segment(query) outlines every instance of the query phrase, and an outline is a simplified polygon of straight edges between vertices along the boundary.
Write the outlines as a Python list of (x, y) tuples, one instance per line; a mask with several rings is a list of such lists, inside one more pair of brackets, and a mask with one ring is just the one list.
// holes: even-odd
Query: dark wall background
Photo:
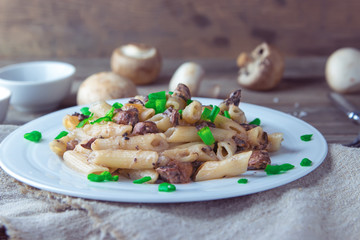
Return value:
[(159, 48), (165, 58), (235, 58), (241, 51), (250, 50), (262, 41), (266, 41), (275, 45), (287, 56), (325, 56), (340, 47), (349, 46), (360, 48), (360, 1), (356, 0), (341, 1), (337, 0), (230, 0), (226, 1), (214, 0), (185, 0), (179, 1), (161, 0), (0, 0), (0, 58), (5, 59), (21, 57), (41, 58), (46, 57), (56, 58), (69, 57), (108, 57), (116, 46), (131, 42), (141, 42), (150, 44)]

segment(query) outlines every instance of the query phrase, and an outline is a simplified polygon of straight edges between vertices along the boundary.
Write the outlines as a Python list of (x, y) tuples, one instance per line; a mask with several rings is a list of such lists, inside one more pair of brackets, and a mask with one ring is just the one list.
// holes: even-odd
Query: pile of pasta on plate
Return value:
[(244, 113), (239, 107), (241, 90), (234, 91), (218, 105), (205, 105), (197, 99), (192, 99), (188, 87), (183, 84), (179, 84), (174, 92), (160, 92), (152, 93), (147, 96), (137, 96), (124, 103), (116, 102), (112, 105), (104, 101), (95, 103), (89, 107), (83, 107), (80, 112), (64, 116), (63, 125), (66, 130), (50, 143), (51, 150), (62, 157), (67, 166), (83, 174), (99, 174), (105, 172), (110, 173), (110, 180), (113, 175), (118, 174), (134, 180), (146, 178), (146, 183), (154, 183), (165, 182), (175, 184), (238, 176), (249, 170), (263, 169), (271, 162), (269, 152), (276, 151), (280, 148), (283, 137), (282, 133), (267, 134), (263, 128), (255, 123), (248, 123)]

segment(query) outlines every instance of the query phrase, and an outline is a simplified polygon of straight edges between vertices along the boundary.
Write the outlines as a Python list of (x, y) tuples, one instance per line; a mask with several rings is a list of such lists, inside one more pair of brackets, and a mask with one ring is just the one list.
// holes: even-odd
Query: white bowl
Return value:
[(71, 78), (77, 69), (72, 65), (64, 62), (48, 61), (37, 61), (35, 62), (30, 62), (15, 64), (0, 68), (0, 85), (9, 89), (12, 93), (10, 103), (16, 110), (26, 112), (36, 112), (47, 111), (55, 109), (60, 103), (69, 93), (72, 81)]
[(9, 104), (10, 96), (11, 98), (11, 93), (9, 89), (5, 88), (0, 86), (0, 123), (1, 123), (5, 120), (7, 113)]

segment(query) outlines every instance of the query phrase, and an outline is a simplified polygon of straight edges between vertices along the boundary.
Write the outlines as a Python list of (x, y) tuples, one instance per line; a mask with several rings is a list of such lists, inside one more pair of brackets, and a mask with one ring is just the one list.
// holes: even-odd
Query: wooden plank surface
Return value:
[[(329, 143), (347, 143), (357, 136), (359, 132), (359, 126), (349, 121), (344, 114), (337, 109), (329, 99), (327, 95), (330, 90), (323, 76), (324, 59), (310, 59), (288, 59), (284, 78), (280, 85), (274, 90), (266, 92), (259, 92), (242, 89), (242, 101), (263, 106), (272, 108), (292, 115), (298, 117), (316, 127), (325, 137)], [(237, 71), (234, 61), (204, 60), (197, 60), (206, 70), (205, 77), (201, 84), (200, 97), (210, 97), (225, 98), (231, 91), (240, 88), (236, 81)], [(74, 78), (72, 90), (68, 98), (64, 100), (60, 108), (76, 105), (75, 99), (77, 90), (81, 82), (90, 75), (97, 72), (110, 70), (109, 59), (105, 58), (97, 59), (64, 59), (73, 64), (78, 68)], [(151, 92), (163, 90), (168, 90), (168, 83), (175, 69), (184, 61), (180, 60), (165, 60), (163, 69), (161, 75), (156, 83), (150, 85), (138, 87), (139, 93), (144, 94)], [(11, 107), (4, 124), (13, 124), (20, 125), (47, 113), (34, 114), (22, 113), (15, 110)], [(350, 94), (344, 96), (360, 109), (360, 94)], [(0, 67), (15, 62), (19, 62), (20, 60), (15, 61), (0, 61)], [(213, 88), (220, 85), (220, 90), (218, 94), (214, 94)], [(307, 67), (308, 71), (305, 72), (298, 70)]]
[(312, 1), (278, 0), (265, 1), (231, 0), (224, 1), (214, 0), (189, 0), (177, 1), (155, 0), (150, 1), (138, 0), (34, 0), (30, 1), (18, 0), (0, 0), (0, 58), (27, 57), (108, 57), (113, 49), (124, 43), (135, 42), (144, 42), (158, 47), (166, 58), (234, 58), (243, 50), (249, 51), (261, 42), (266, 41), (279, 47), (286, 56), (303, 56), (308, 55), (327, 56), (337, 48), (348, 46), (360, 48), (360, 32), (358, 26), (360, 19), (360, 1), (356, 0), (339, 1), (335, 0), (316, 0)]

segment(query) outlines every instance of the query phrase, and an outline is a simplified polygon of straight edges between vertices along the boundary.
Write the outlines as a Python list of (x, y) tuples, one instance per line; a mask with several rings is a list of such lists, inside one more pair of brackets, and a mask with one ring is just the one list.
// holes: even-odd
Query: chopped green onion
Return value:
[(242, 178), (238, 180), (238, 183), (241, 184), (247, 184), (248, 183), (248, 179), (244, 178)]
[(173, 94), (173, 91), (169, 91), (168, 94), (171, 95)]
[(186, 102), (186, 105), (188, 105), (192, 103), (194, 101), (190, 99), (189, 98)]
[(281, 174), (289, 170), (294, 168), (294, 166), (290, 164), (286, 163), (285, 164), (279, 165), (267, 165), (265, 169), (265, 173), (266, 171), (267, 175), (270, 175)]
[(205, 107), (202, 113), (201, 118), (203, 120), (207, 120), (211, 113), (211, 110)]
[(62, 131), (55, 137), (55, 141), (56, 140), (68, 135), (68, 132), (66, 131)]
[(300, 139), (303, 141), (307, 141), (305, 142), (310, 141), (311, 141), (311, 139), (313, 135), (314, 134), (306, 134), (301, 136), (300, 135)]
[(97, 175), (97, 174), (92, 173), (87, 176), (88, 180), (95, 182), (103, 182), (105, 180), (105, 176), (101, 175)]
[(92, 112), (91, 115), (87, 118), (81, 121), (76, 127), (77, 128), (81, 128), (82, 127), (92, 119), (94, 115)]
[(166, 99), (166, 92), (164, 91), (159, 91), (161, 92), (150, 93), (148, 96), (149, 99)]
[(208, 118), (211, 122), (215, 122), (214, 121), (216, 117), (220, 111), (220, 108), (219, 107), (215, 105), (212, 110)]
[(161, 91), (161, 92), (152, 93), (148, 95), (149, 100), (145, 103), (145, 107), (147, 108), (151, 108), (155, 110), (155, 114), (161, 113), (165, 111), (166, 109), (166, 93), (165, 91)]
[(155, 102), (155, 114), (162, 113), (166, 110), (166, 99), (156, 99)]
[(103, 121), (108, 122), (113, 120), (109, 117), (105, 116), (105, 117), (98, 118), (98, 119), (90, 123), (91, 124), (99, 123)]
[(33, 131), (29, 133), (25, 133), (24, 136), (24, 138), (30, 141), (38, 143), (38, 141), (39, 143), (42, 137), (42, 134), (38, 131)]
[(113, 181), (118, 181), (119, 177), (118, 175), (112, 176), (110, 172), (106, 171), (105, 171), (98, 175), (99, 174), (96, 174), (92, 173), (87, 176), (88, 180), (95, 182)]
[(207, 126), (204, 127), (197, 132), (197, 133), (205, 144), (207, 145), (211, 145), (216, 142), (215, 141), (214, 137), (209, 127)]
[(124, 105), (118, 102), (116, 102), (111, 106), (114, 107), (116, 109), (122, 108), (123, 106)]
[(88, 116), (92, 113), (89, 111), (89, 107), (84, 107), (80, 109), (80, 111), (83, 115)]
[(164, 183), (159, 184), (158, 189), (158, 191), (163, 192), (171, 192), (176, 191), (176, 189), (175, 185), (168, 183), (164, 182)]
[(258, 118), (255, 118), (254, 120), (249, 123), (249, 124), (254, 125), (260, 126), (261, 122), (262, 121)]
[(145, 176), (139, 179), (137, 179), (132, 182), (135, 184), (141, 184), (147, 182), (151, 180), (151, 177), (149, 176)]
[(229, 119), (231, 119), (229, 112), (226, 110), (224, 112), (224, 116)]
[(183, 111), (184, 110), (180, 109), (178, 111), (181, 116), (183, 112)]
[(307, 158), (303, 158), (301, 162), (300, 163), (301, 166), (306, 167), (311, 166), (312, 165), (312, 161)]

